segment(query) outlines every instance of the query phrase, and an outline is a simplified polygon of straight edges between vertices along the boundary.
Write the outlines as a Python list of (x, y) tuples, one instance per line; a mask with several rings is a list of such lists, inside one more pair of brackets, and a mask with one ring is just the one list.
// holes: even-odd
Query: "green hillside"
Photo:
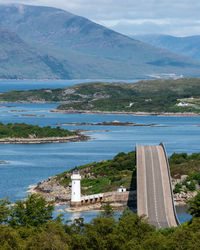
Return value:
[(122, 82), (120, 83), (107, 83), (99, 82), (78, 84), (71, 87), (55, 89), (47, 89), (24, 91), (10, 91), (0, 94), (0, 101), (17, 102), (21, 101), (30, 102), (61, 102), (65, 103), (58, 106), (56, 110), (71, 111), (85, 110), (94, 111), (115, 111), (134, 112), (138, 111), (145, 112), (193, 112), (200, 113), (200, 79), (196, 78), (182, 78), (177, 80), (149, 80), (128, 84)]

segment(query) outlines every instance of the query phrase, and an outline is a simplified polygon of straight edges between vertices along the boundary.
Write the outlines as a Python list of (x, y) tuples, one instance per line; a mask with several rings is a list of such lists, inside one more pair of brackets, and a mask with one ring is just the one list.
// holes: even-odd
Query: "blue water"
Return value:
[[(135, 149), (136, 143), (141, 144), (157, 144), (164, 141), (169, 156), (174, 152), (184, 152), (191, 153), (200, 151), (200, 117), (165, 117), (147, 116), (139, 117), (128, 115), (102, 115), (80, 114), (63, 114), (49, 113), (48, 111), (56, 107), (56, 104), (7, 104), (0, 108), (1, 122), (5, 123), (22, 122), (44, 126), (49, 125), (54, 127), (59, 123), (86, 122), (98, 122), (118, 120), (122, 122), (128, 121), (138, 123), (150, 124), (154, 123), (159, 125), (159, 127), (126, 127), (104, 126), (60, 126), (67, 129), (82, 129), (91, 130), (86, 133), (91, 136), (91, 140), (86, 142), (65, 143), (59, 144), (23, 145), (0, 145), (0, 160), (5, 160), (10, 164), (0, 165), (0, 199), (8, 196), (11, 201), (26, 198), (28, 187), (49, 177), (80, 165), (94, 161), (98, 161), (111, 158), (119, 152), (128, 152)], [(89, 220), (99, 213), (95, 211), (78, 214)], [(180, 221), (188, 220), (188, 214), (184, 213), (179, 213)], [(33, 114), (46, 117), (18, 117), (25, 114)], [(77, 214), (66, 213), (64, 218), (74, 218)]]
[(33, 80), (0, 80), (0, 92), (5, 92), (9, 90), (29, 90), (47, 88), (60, 88), (72, 86), (76, 84), (82, 83), (97, 82), (95, 81), (106, 82), (119, 82), (134, 83), (140, 80), (133, 79), (135, 80), (125, 80), (105, 79), (96, 79), (90, 80), (92, 79), (86, 79), (84, 80), (37, 80), (39, 81)]

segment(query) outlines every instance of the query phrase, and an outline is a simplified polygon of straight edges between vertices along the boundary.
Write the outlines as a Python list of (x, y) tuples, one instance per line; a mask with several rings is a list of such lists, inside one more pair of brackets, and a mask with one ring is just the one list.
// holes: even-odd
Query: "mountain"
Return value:
[(33, 78), (57, 78), (68, 77), (68, 72), (65, 70), (61, 70), (61, 64), (59, 70), (55, 68), (59, 63), (56, 58), (50, 57), (48, 54), (40, 53), (30, 46), (25, 42), (15, 33), (0, 27), (0, 79)]
[[(40, 62), (36, 68), (33, 63), (28, 61), (23, 67), (23, 63), (18, 72), (18, 60), (26, 61), (26, 56), (18, 54), (22, 58), (13, 60), (9, 58), (6, 62), (5, 67), (0, 61), (0, 68), (5, 68), (5, 73), (18, 77), (33, 78), (60, 78), (64, 79), (85, 78), (114, 78), (116, 79), (145, 78), (149, 75), (164, 74), (183, 74), (186, 76), (199, 76), (200, 62), (181, 55), (174, 54), (166, 50), (154, 47), (145, 43), (128, 37), (113, 31), (82, 17), (74, 15), (63, 10), (47, 7), (13, 4), (9, 5), (0, 5), (0, 25), (19, 36), (26, 52), (32, 53)], [(15, 68), (16, 64), (16, 74), (11, 74), (10, 67)], [(13, 43), (12, 48), (18, 50), (17, 44)], [(6, 44), (0, 44), (2, 51)], [(35, 71), (30, 67), (35, 67)], [(26, 68), (29, 68), (29, 74)]]
[(187, 56), (196, 60), (200, 60), (200, 35), (198, 36), (178, 37), (171, 36), (167, 35), (157, 35), (151, 34), (153, 35), (146, 35), (134, 36), (133, 38), (137, 39), (144, 42), (157, 47), (169, 50), (169, 51)]

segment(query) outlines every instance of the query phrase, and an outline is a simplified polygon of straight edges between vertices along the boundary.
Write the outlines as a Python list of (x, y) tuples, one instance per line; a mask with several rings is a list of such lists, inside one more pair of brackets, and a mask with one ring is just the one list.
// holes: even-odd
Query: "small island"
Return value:
[(135, 127), (140, 126), (151, 127), (155, 127), (155, 126), (157, 127), (161, 125), (155, 124), (141, 124), (129, 122), (121, 122), (117, 120), (113, 120), (115, 121), (106, 121), (97, 123), (81, 122), (82, 123), (76, 122), (70, 123), (56, 124), (58, 125), (67, 126), (71, 125), (76, 126), (131, 126)]
[[(117, 190), (122, 187), (130, 194), (128, 198), (134, 208), (136, 205), (137, 194), (136, 189), (136, 151), (132, 151), (128, 153), (118, 153), (112, 160), (103, 160), (99, 162), (95, 162), (84, 165), (77, 168), (82, 178), (81, 181), (81, 194), (89, 196), (94, 194), (103, 193), (106, 198), (106, 200), (111, 202), (112, 206), (118, 209), (127, 205), (127, 197), (123, 200), (118, 200), (119, 196)], [(173, 192), (174, 192), (174, 199), (177, 205), (185, 205), (188, 200), (196, 195), (198, 190), (200, 190), (200, 153), (195, 153), (188, 155), (185, 153), (175, 153), (170, 156), (169, 161), (171, 171)], [(35, 186), (31, 186), (29, 192), (41, 194), (48, 201), (54, 201), (56, 205), (64, 204), (68, 205), (70, 203), (71, 195), (71, 176), (74, 170), (73, 168), (71, 170), (64, 172), (39, 183)], [(90, 204), (90, 205), (78, 208), (79, 209), (76, 211), (99, 209), (101, 204)]]
[(77, 132), (78, 131), (70, 131), (65, 129), (61, 129), (60, 127), (53, 128), (49, 126), (41, 127), (37, 125), (30, 125), (23, 123), (17, 123), (11, 124), (13, 123), (4, 124), (0, 122), (0, 143), (3, 144), (30, 144), (51, 143), (59, 143), (63, 142), (80, 141), (88, 140), (89, 137)]

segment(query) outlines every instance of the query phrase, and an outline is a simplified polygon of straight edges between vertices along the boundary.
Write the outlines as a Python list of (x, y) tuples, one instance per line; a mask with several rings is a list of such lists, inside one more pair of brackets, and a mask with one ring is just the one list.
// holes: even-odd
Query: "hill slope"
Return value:
[(62, 77), (62, 74), (67, 75), (67, 72), (56, 72), (55, 68), (50, 65), (50, 61), (52, 65), (57, 63), (57, 60), (53, 57), (51, 58), (44, 54), (38, 52), (26, 43), (15, 33), (0, 27), (0, 78), (8, 79), (25, 78), (58, 78)]
[(166, 49), (172, 52), (184, 55), (192, 58), (196, 60), (200, 60), (200, 36), (179, 37), (177, 37), (166, 35), (143, 35), (139, 36), (135, 36), (135, 38), (142, 41), (154, 46), (161, 48)]
[(17, 102), (21, 101), (30, 102), (62, 102), (66, 104), (58, 106), (56, 111), (63, 112), (92, 112), (101, 111), (114, 112), (112, 111), (121, 112), (135, 112), (139, 111), (144, 112), (193, 112), (200, 113), (200, 78), (192, 78), (190, 79), (166, 80), (161, 80), (141, 81), (133, 84), (119, 83), (107, 83), (99, 82), (78, 84), (71, 87), (55, 89), (47, 89), (23, 91), (10, 91), (0, 94), (0, 101)]
[(108, 29), (87, 19), (59, 9), (44, 7), (20, 5), (15, 4), (9, 5), (0, 5), (0, 24), (9, 29), (15, 32), (24, 40), (36, 49), (40, 53), (49, 55), (44, 58), (48, 59), (53, 57), (56, 62), (51, 64), (52, 59), (48, 63), (51, 68), (56, 68), (55, 76), (60, 74), (60, 78), (135, 78), (144, 78), (150, 74), (170, 73), (190, 75), (194, 76), (199, 75), (200, 63), (186, 57), (177, 55), (164, 50), (156, 48), (139, 41), (130, 38)]

